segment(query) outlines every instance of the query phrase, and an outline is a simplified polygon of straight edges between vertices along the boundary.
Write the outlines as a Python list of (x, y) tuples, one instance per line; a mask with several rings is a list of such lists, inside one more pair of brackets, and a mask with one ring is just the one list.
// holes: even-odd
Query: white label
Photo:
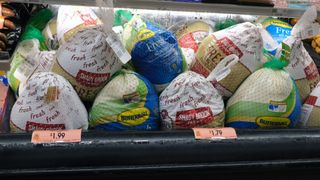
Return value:
[(39, 61), (35, 60), (37, 59), (37, 55), (36, 57), (28, 56), (29, 57), (25, 58), (21, 65), (18, 67), (14, 73), (14, 77), (20, 81), (21, 82), (26, 82), (28, 79), (34, 72), (38, 66), (39, 65)]
[(122, 43), (119, 39), (117, 35), (113, 32), (112, 32), (110, 33), (109, 33), (106, 39), (107, 42), (113, 50), (123, 64), (125, 64), (131, 59), (131, 55), (128, 52), (124, 47)]
[(276, 104), (270, 103), (268, 107), (268, 111), (273, 112), (286, 112), (287, 105), (285, 104)]
[(305, 104), (302, 106), (300, 120), (298, 122), (297, 126), (300, 127), (305, 127), (312, 111), (313, 107), (314, 106), (307, 104)]

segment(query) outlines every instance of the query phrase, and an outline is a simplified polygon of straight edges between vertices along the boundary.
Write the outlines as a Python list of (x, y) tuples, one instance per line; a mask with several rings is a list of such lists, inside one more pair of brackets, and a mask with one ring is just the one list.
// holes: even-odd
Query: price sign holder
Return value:
[(32, 136), (31, 142), (35, 144), (46, 143), (67, 143), (80, 142), (81, 140), (81, 129), (76, 129), (74, 130), (37, 130), (33, 131)]
[(203, 139), (212, 140), (229, 139), (236, 139), (237, 137), (237, 136), (236, 132), (234, 128), (229, 128), (230, 127), (226, 128), (193, 128), (194, 136), (195, 134), (195, 139)]

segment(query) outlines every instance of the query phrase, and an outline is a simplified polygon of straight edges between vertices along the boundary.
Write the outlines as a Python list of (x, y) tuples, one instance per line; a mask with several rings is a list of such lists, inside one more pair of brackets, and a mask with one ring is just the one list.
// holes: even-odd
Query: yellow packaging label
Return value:
[(150, 114), (150, 113), (149, 109), (142, 107), (144, 108), (138, 108), (123, 112), (117, 116), (119, 117), (117, 118), (120, 123), (127, 126), (134, 126), (139, 125), (143, 123), (149, 118)]
[(278, 117), (259, 117), (256, 119), (256, 123), (257, 123), (259, 127), (264, 128), (284, 128), (289, 127), (290, 123), (290, 120), (288, 118)]
[(138, 40), (141, 41), (145, 40), (154, 36), (155, 34), (156, 33), (148, 29), (141, 29), (143, 30), (139, 31), (138, 36)]

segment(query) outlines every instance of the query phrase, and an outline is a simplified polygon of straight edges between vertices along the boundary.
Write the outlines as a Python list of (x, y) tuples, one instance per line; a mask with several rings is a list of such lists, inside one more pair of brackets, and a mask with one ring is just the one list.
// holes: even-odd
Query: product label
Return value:
[(130, 94), (124, 95), (123, 94), (123, 99), (125, 103), (129, 103), (140, 102), (141, 100), (141, 98), (138, 92), (135, 92)]
[(59, 88), (56, 86), (50, 86), (49, 88), (48, 86), (47, 92), (45, 96), (45, 102), (48, 103), (53, 102), (57, 100), (58, 100), (59, 96)]
[(208, 36), (208, 32), (204, 31), (197, 31), (195, 32), (189, 33), (184, 35), (184, 36), (179, 39), (179, 45), (183, 48), (189, 48), (194, 50), (194, 52), (197, 52), (198, 48), (199, 45), (204, 38)]
[(97, 87), (104, 83), (105, 82), (110, 78), (110, 74), (109, 73), (103, 74), (92, 73), (81, 70), (79, 70), (78, 75), (77, 73), (76, 79), (79, 83), (85, 86), (93, 87)]
[(316, 105), (316, 103), (318, 99), (318, 97), (316, 96), (310, 95), (309, 97), (308, 95), (307, 101), (306, 99), (305, 104), (312, 105), (312, 106)]
[(214, 119), (213, 114), (210, 108), (208, 107), (203, 107), (199, 108), (190, 110), (180, 111), (179, 110), (176, 114), (176, 123), (175, 121), (176, 126), (184, 127), (185, 128), (189, 128), (204, 125), (209, 123), (213, 121)]
[(297, 124), (298, 127), (305, 127), (308, 121), (311, 114), (312, 110), (314, 106), (309, 104), (304, 104), (301, 109), (301, 115), (299, 120)]
[(290, 123), (290, 119), (281, 117), (259, 117), (256, 119), (256, 123), (260, 126), (258, 127), (265, 128), (285, 128), (289, 127)]
[(119, 39), (117, 34), (112, 32), (110, 33), (109, 33), (107, 38), (106, 39), (107, 42), (113, 50), (122, 63), (125, 64), (131, 59), (131, 56), (125, 48), (122, 43)]
[(268, 111), (273, 112), (286, 112), (287, 108), (287, 104), (284, 102), (280, 102), (270, 101), (268, 108)]
[(132, 109), (128, 111), (122, 112), (122, 113), (118, 115), (118, 121), (122, 124), (128, 126), (134, 126), (139, 125), (143, 123), (150, 117), (150, 113), (149, 109), (142, 107), (144, 108), (140, 108)]
[(37, 59), (30, 56), (27, 56), (22, 63), (16, 70), (14, 73), (14, 77), (17, 79), (21, 82), (26, 82), (28, 78), (32, 75), (38, 66), (39, 65), (39, 61), (35, 60)]
[(65, 129), (65, 125), (63, 124), (47, 124), (39, 123), (28, 121), (27, 121), (25, 129), (27, 130), (25, 131), (31, 132), (29, 131), (40, 130), (61, 130)]

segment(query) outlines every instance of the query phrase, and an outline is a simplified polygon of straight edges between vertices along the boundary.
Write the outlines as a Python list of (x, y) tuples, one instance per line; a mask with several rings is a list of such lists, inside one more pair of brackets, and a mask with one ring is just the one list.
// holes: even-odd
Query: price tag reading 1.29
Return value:
[(76, 142), (80, 142), (81, 140), (81, 129), (78, 129), (74, 130), (64, 130), (60, 131), (60, 130), (55, 131), (39, 130), (33, 131), (32, 138), (31, 142), (36, 144), (41, 143), (57, 143)]
[(195, 139), (207, 139), (211, 140), (226, 139), (236, 139), (237, 137), (237, 136), (236, 132), (234, 128), (193, 128), (194, 133), (195, 137)]

